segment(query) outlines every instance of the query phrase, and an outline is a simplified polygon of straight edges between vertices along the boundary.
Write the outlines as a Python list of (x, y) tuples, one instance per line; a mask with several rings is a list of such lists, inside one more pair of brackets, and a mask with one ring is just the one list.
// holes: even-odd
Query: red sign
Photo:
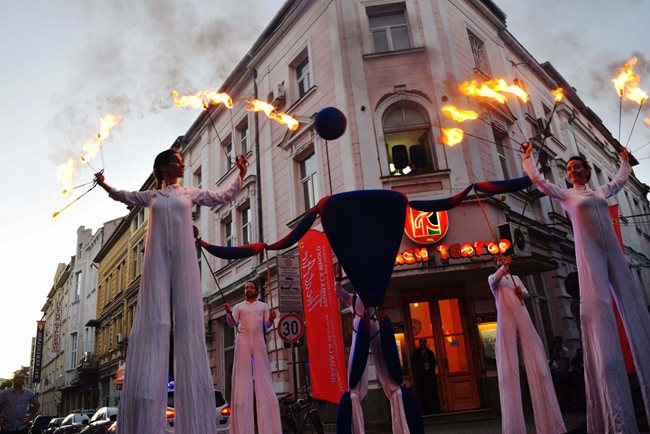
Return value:
[(301, 318), (297, 314), (293, 313), (288, 313), (281, 317), (278, 324), (278, 328), (280, 333), (280, 337), (285, 343), (292, 344), (296, 342), (301, 338), (304, 333), (304, 324)]
[(343, 340), (338, 300), (334, 288), (334, 274), (332, 262), (332, 255), (328, 240), (322, 232), (310, 229), (302, 238), (299, 244), (300, 271), (301, 275), (304, 312), (306, 324), (306, 337), (309, 350), (309, 366), (313, 397), (334, 403), (338, 403), (343, 393), (348, 390)]
[(438, 242), (444, 237), (448, 230), (449, 224), (447, 211), (431, 212), (418, 211), (407, 206), (405, 225), (405, 232), (408, 237), (415, 242), (421, 244), (432, 244)]

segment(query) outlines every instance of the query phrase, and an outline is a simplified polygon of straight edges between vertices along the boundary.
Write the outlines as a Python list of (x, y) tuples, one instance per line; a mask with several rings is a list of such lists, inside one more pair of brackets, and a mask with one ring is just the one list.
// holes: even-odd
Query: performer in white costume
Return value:
[(282, 434), (279, 404), (273, 388), (270, 363), (264, 335), (265, 329), (271, 327), (276, 316), (275, 310), (270, 310), (268, 305), (257, 300), (258, 291), (254, 282), (250, 281), (245, 284), (245, 301), (239, 303), (231, 310), (228, 304), (224, 305), (227, 315), (227, 322), (232, 327), (236, 327), (237, 331), (232, 377), (231, 418), (230, 434), (250, 434), (255, 432), (255, 424), (253, 414), (253, 402), (256, 402), (256, 411), (258, 422), (257, 430), (261, 434)]
[(633, 434), (638, 432), (630, 390), (623, 359), (611, 301), (610, 288), (617, 303), (630, 345), (645, 405), (646, 416), (650, 419), (650, 317), (642, 297), (635, 285), (628, 265), (612, 226), (607, 199), (622, 189), (630, 174), (627, 149), (620, 149), (621, 166), (613, 181), (594, 189), (587, 184), (592, 172), (583, 157), (572, 157), (567, 164), (567, 174), (574, 188), (563, 189), (544, 179), (530, 160), (533, 145), (525, 143), (522, 147), (524, 154), (523, 168), (541, 191), (559, 202), (569, 215), (573, 229), (580, 290), (581, 322), (584, 359), (587, 406), (587, 428), (590, 433), (618, 433)]
[(510, 434), (526, 434), (526, 429), (522, 404), (517, 345), (517, 335), (521, 345), (532, 402), (537, 434), (554, 434), (566, 432), (546, 358), (543, 344), (536, 331), (523, 301), (524, 297), (528, 297), (528, 291), (518, 276), (509, 274), (510, 257), (498, 257), (496, 261), (497, 271), (488, 278), (489, 285), (494, 295), (498, 314), (497, 325), (496, 356), (502, 420), (502, 432)]
[[(370, 348), (372, 352), (377, 376), (384, 392), (390, 402), (391, 412), (391, 426), (393, 434), (410, 434), (404, 408), (401, 388), (391, 377), (385, 362), (379, 338), (379, 322), (372, 317), (369, 328), (371, 336), (375, 336), (370, 343)], [(365, 307), (361, 299), (343, 289), (341, 282), (343, 278), (341, 266), (337, 263), (335, 267), (336, 278), (335, 291), (344, 304), (351, 308), (354, 315), (353, 324), (353, 336), (348, 363), (348, 378), (354, 353), (356, 341), (356, 331), (365, 311)], [(350, 392), (350, 396), (352, 407), (352, 424), (354, 434), (365, 434), (364, 418), (361, 403), (367, 394), (368, 388), (368, 368), (367, 364), (361, 378), (357, 384)]]
[(205, 343), (202, 296), (191, 212), (192, 205), (216, 206), (231, 201), (238, 193), (247, 170), (245, 157), (239, 156), (237, 163), (239, 174), (225, 191), (211, 191), (182, 187), (176, 183), (184, 174), (183, 158), (177, 150), (169, 149), (158, 155), (154, 163), (154, 172), (159, 187), (154, 190), (128, 192), (113, 189), (106, 184), (102, 173), (95, 174), (98, 184), (108, 192), (111, 198), (131, 206), (148, 208), (148, 226), (143, 268), (134, 323), (129, 339), (125, 377), (119, 408), (118, 422), (121, 434), (162, 434), (166, 428), (165, 412), (167, 400), (169, 345), (172, 310), (174, 318), (174, 345), (176, 432), (183, 434), (211, 434), (216, 432), (214, 390)]

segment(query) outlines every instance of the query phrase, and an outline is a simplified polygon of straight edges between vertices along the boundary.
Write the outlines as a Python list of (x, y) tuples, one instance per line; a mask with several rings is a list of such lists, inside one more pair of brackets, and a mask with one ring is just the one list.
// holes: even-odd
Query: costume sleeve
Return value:
[(232, 328), (236, 328), (238, 323), (239, 323), (239, 312), (238, 305), (235, 305), (231, 311), (231, 315), (227, 314), (226, 318), (228, 325)]
[(559, 187), (543, 178), (538, 170), (531, 162), (531, 158), (525, 158), (523, 161), (523, 168), (531, 180), (538, 188), (538, 189), (551, 198), (561, 201), (565, 201), (565, 195), (563, 190)]
[(344, 289), (339, 281), (335, 281), (335, 290), (337, 295), (345, 305), (351, 307), (352, 305), (353, 295), (348, 292)]
[(504, 266), (500, 266), (496, 273), (493, 274), (488, 277), (488, 282), (491, 289), (496, 292), (498, 289), (499, 284), (501, 280), (507, 273), (507, 272)]
[(225, 190), (213, 190), (191, 189), (193, 202), (199, 205), (212, 207), (232, 201), (240, 191), (243, 182), (240, 176), (237, 176)]
[(123, 203), (129, 206), (143, 207), (141, 208), (147, 207), (151, 199), (155, 194), (155, 190), (137, 191), (131, 191), (117, 190), (110, 187), (109, 197), (115, 200)]
[(605, 196), (605, 197), (609, 197), (619, 192), (623, 187), (627, 181), (629, 177), (631, 171), (629, 161), (623, 160), (619, 169), (616, 175), (613, 180), (601, 187)]
[(268, 304), (264, 303), (263, 318), (263, 322), (265, 329), (269, 329), (272, 325), (273, 324), (269, 321), (270, 311)]

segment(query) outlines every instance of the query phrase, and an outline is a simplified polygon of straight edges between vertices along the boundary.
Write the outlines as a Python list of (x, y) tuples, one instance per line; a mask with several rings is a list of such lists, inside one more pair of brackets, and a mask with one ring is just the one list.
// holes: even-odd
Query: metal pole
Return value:
[(293, 379), (294, 397), (297, 401), (298, 397), (297, 373), (296, 351), (295, 353), (296, 346), (295, 343), (292, 343), (291, 346), (292, 359), (293, 371)]

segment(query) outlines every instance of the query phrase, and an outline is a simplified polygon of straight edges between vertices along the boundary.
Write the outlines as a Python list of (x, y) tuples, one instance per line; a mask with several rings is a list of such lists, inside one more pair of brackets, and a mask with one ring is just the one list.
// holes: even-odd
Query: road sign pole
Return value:
[(293, 379), (294, 397), (297, 401), (298, 397), (297, 372), (296, 354), (296, 344), (292, 342), (291, 347), (292, 358), (293, 372)]

